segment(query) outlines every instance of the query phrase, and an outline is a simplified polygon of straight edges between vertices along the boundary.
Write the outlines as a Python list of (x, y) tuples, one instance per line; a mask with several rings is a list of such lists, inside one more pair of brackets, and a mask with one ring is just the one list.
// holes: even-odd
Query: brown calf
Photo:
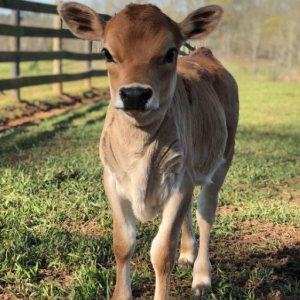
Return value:
[[(102, 41), (106, 57), (112, 99), (109, 105), (100, 144), (100, 154), (105, 169), (104, 176), (105, 189), (113, 212), (114, 224), (114, 250), (117, 266), (117, 280), (113, 300), (132, 299), (130, 280), (130, 261), (134, 251), (136, 234), (136, 219), (145, 222), (151, 220), (159, 210), (163, 214), (158, 233), (153, 241), (151, 249), (151, 259), (156, 276), (155, 300), (168, 300), (170, 275), (176, 259), (176, 253), (181, 227), (182, 233), (179, 262), (183, 264), (194, 264), (192, 288), (197, 296), (201, 297), (207, 288), (211, 287), (211, 267), (209, 257), (209, 246), (210, 230), (214, 220), (218, 194), (231, 163), (234, 151), (234, 143), (238, 119), (238, 96), (236, 82), (207, 48), (200, 48), (187, 57), (178, 57), (178, 50), (187, 39), (202, 39), (216, 28), (223, 14), (222, 8), (214, 5), (201, 8), (191, 13), (180, 23), (176, 23), (159, 10), (156, 6), (130, 4), (106, 23), (97, 13), (82, 4), (74, 3), (66, 3), (59, 6), (59, 13), (71, 31), (79, 38)], [(203, 185), (202, 190), (198, 198), (197, 218), (200, 229), (200, 246), (198, 254), (195, 258), (195, 240), (192, 226), (191, 205), (193, 190), (195, 185)]]

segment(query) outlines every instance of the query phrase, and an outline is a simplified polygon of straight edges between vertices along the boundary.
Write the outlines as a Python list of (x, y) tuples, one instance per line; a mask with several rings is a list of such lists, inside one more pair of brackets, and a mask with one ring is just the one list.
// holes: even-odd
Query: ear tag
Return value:
[(207, 44), (206, 39), (202, 39), (200, 40), (188, 40), (187, 43), (191, 45), (193, 47), (197, 49), (197, 48), (206, 47), (207, 47)]

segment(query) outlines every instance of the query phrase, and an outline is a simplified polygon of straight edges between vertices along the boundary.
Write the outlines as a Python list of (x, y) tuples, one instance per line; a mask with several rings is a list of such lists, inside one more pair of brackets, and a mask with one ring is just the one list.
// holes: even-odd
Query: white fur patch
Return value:
[(117, 94), (114, 105), (116, 107), (114, 108), (120, 109), (124, 109), (124, 104), (122, 100), (121, 99), (119, 94)]

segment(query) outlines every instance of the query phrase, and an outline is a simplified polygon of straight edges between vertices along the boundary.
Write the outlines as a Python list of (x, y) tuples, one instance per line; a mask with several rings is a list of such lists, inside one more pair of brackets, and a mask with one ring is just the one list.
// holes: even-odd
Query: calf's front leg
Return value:
[(178, 244), (180, 230), (184, 217), (185, 217), (190, 204), (193, 188), (193, 186), (187, 174), (183, 179), (182, 183), (178, 191), (174, 192), (174, 193), (167, 202), (162, 211), (162, 219), (157, 236), (153, 241), (151, 249), (151, 260), (155, 271), (156, 279), (156, 284), (154, 300), (169, 300), (169, 289), (170, 275), (175, 263), (177, 246)]
[(108, 197), (113, 214), (113, 246), (117, 267), (117, 276), (115, 289), (112, 300), (132, 300), (132, 295), (130, 277), (130, 262), (135, 248), (136, 232), (136, 228), (135, 217), (132, 211), (131, 204), (128, 200), (124, 199), (117, 194), (114, 181), (106, 171), (104, 174), (104, 185), (106, 193)]

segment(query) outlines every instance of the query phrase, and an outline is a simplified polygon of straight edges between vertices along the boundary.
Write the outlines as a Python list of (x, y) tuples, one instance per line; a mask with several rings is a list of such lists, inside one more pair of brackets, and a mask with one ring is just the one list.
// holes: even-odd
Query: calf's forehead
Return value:
[(150, 4), (146, 5), (141, 5), (131, 4), (127, 6), (107, 23), (104, 34), (104, 43), (115, 51), (119, 51), (132, 49), (136, 54), (138, 50), (149, 50), (145, 52), (158, 52), (169, 47), (178, 47), (179, 49), (182, 37), (178, 25), (161, 11), (159, 8)]

